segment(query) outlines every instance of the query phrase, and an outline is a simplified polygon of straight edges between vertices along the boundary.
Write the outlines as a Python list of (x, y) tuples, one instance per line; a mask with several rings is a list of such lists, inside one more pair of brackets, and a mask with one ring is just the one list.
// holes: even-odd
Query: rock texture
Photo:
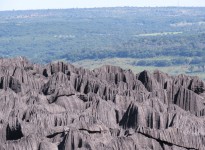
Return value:
[(152, 72), (144, 71), (136, 75), (129, 70), (124, 70), (118, 67), (110, 66), (105, 66), (91, 71), (81, 68), (77, 68), (70, 64), (63, 62), (56, 62), (45, 65), (32, 64), (23, 57), (8, 59), (0, 58), (0, 150), (205, 150), (205, 83), (197, 77), (192, 77), (184, 75), (172, 76), (159, 71)]

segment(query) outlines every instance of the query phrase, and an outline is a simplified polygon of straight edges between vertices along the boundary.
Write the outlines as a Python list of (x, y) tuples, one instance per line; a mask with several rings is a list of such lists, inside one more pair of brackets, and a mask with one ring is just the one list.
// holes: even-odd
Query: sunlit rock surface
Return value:
[(33, 64), (23, 57), (8, 59), (0, 58), (0, 150), (205, 150), (205, 83), (197, 77), (192, 77), (184, 75), (172, 76), (159, 71), (152, 72), (144, 71), (136, 75), (129, 70), (124, 70), (118, 67), (110, 66), (105, 66), (91, 71), (81, 68), (77, 68), (70, 64), (63, 62), (56, 62), (45, 65)]

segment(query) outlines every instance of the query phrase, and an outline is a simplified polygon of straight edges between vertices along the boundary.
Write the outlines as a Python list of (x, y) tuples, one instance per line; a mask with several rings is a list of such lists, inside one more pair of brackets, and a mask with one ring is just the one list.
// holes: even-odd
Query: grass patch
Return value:
[(134, 36), (139, 37), (153, 36), (160, 36), (173, 35), (181, 34), (184, 32), (161, 32), (159, 33), (153, 33), (139, 34)]
[[(142, 60), (143, 59), (125, 58), (105, 58), (107, 59), (93, 60), (88, 59), (86, 60), (78, 61), (74, 63), (73, 64), (79, 67), (83, 67), (92, 70), (96, 68), (100, 67), (104, 65), (109, 65), (118, 66), (126, 70), (129, 69), (130, 69), (136, 74), (142, 71), (147, 70), (151, 72), (152, 72), (155, 70), (159, 70), (161, 71), (169, 74), (172, 75), (186, 74), (192, 76), (199, 76), (200, 78), (205, 80), (205, 73), (200, 72), (188, 73), (187, 74), (188, 68), (188, 66), (187, 65), (175, 66), (159, 67), (151, 66), (136, 66), (131, 64), (136, 61)], [(171, 59), (171, 57), (159, 57), (155, 58), (151, 58), (151, 60), (162, 60), (166, 61), (167, 59)]]

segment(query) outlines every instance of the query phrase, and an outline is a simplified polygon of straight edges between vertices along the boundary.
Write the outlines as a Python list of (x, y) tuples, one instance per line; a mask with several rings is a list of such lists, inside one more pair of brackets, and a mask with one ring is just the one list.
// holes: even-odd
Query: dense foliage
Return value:
[[(35, 62), (46, 63), (55, 60), (61, 59), (73, 62), (88, 59), (98, 59), (118, 57), (119, 58), (134, 58), (139, 59), (146, 58), (146, 60), (137, 61), (132, 63), (133, 65), (148, 66), (162, 66), (183, 65), (187, 64), (194, 65), (203, 65), (205, 56), (205, 8), (136, 8), (125, 7), (123, 8), (106, 8), (84, 9), (47, 10), (13, 11), (0, 12), (0, 56), (5, 57), (20, 55), (26, 56)], [(166, 57), (171, 57), (166, 61), (163, 59), (159, 60), (152, 59), (156, 57)]]

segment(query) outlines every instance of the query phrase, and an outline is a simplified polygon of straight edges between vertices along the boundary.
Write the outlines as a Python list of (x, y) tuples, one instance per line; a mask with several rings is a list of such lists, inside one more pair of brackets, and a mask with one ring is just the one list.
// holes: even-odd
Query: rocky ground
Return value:
[(91, 71), (81, 68), (77, 68), (70, 64), (63, 62), (56, 62), (45, 65), (33, 64), (22, 57), (8, 59), (0, 58), (0, 150), (105, 150), (205, 150), (205, 83), (197, 77), (190, 77), (185, 75), (171, 76), (159, 71), (152, 73), (145, 71), (135, 75), (131, 70), (124, 70), (118, 67), (110, 66), (105, 66)]

